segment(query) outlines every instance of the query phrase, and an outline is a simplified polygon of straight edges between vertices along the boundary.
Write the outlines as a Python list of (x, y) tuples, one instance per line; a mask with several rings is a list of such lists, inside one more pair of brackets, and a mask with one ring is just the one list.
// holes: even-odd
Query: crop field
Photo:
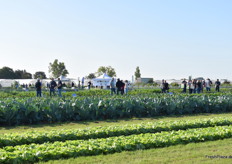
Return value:
[[(107, 161), (96, 159), (99, 158), (108, 158), (108, 163), (114, 163), (112, 159), (117, 158), (117, 155), (122, 157), (129, 161), (133, 162), (132, 158), (136, 158), (136, 153), (148, 154), (159, 153), (155, 150), (166, 151), (180, 147), (180, 155), (185, 156), (181, 149), (187, 149), (189, 145), (192, 147), (199, 146), (203, 153), (201, 157), (198, 154), (195, 158), (200, 161), (213, 162), (212, 155), (219, 155), (216, 160), (223, 163), (228, 163), (232, 161), (232, 153), (221, 151), (213, 154), (210, 148), (202, 150), (201, 144), (216, 145), (215, 150), (225, 149), (231, 145), (232, 131), (232, 96), (231, 92), (223, 93), (190, 94), (157, 94), (156, 91), (144, 91), (133, 92), (129, 95), (117, 95), (113, 96), (102, 94), (101, 90), (98, 94), (86, 93), (77, 97), (72, 97), (72, 92), (61, 98), (55, 97), (45, 97), (39, 98), (27, 96), (23, 97), (17, 95), (8, 97), (0, 96), (0, 122), (1, 126), (0, 131), (0, 163), (17, 163), (58, 162), (79, 163), (90, 163), (93, 159), (101, 163), (107, 163)], [(142, 163), (156, 163), (168, 162), (167, 155), (160, 160), (155, 157), (146, 158), (148, 161), (141, 156), (138, 160)], [(226, 143), (221, 149), (217, 143)], [(132, 157), (127, 159), (128, 153), (132, 153)], [(218, 159), (224, 155), (227, 159)], [(188, 157), (184, 162), (188, 163)], [(170, 152), (170, 159), (173, 154)]]
[(177, 115), (187, 114), (208, 113), (217, 113), (232, 112), (232, 96), (231, 92), (226, 94), (196, 94), (192, 95), (186, 94), (176, 94), (172, 95), (166, 94), (150, 94), (114, 96), (105, 95), (99, 96), (89, 96), (69, 97), (57, 98), (59, 97), (46, 98), (26, 97), (24, 98), (20, 97), (0, 98), (0, 125), (17, 125), (30, 124), (47, 123), (62, 122), (75, 121), (100, 120), (130, 118), (137, 117), (137, 118), (146, 117)]
[[(226, 114), (215, 114), (191, 116), (147, 119), (137, 119), (136, 122), (126, 120), (126, 121), (121, 120), (113, 122), (106, 122), (100, 126), (95, 122), (87, 122), (73, 123), (70, 129), (65, 128), (68, 124), (61, 127), (55, 127), (55, 125), (46, 125), (43, 128), (38, 125), (34, 127), (23, 126), (24, 131), (19, 129), (20, 127), (12, 127), (6, 132), (3, 127), (0, 131), (5, 131), (1, 133), (0, 142), (0, 163), (30, 163), (46, 161), (59, 163), (61, 159), (68, 159), (63, 161), (65, 162), (77, 163), (80, 162), (87, 163), (96, 158), (103, 155), (107, 158), (111, 158), (111, 155), (126, 156), (129, 152), (146, 153), (152, 153), (157, 149), (163, 149), (160, 151), (167, 151), (170, 149), (186, 149), (190, 146), (195, 147), (201, 147), (202, 142), (214, 145), (214, 150), (218, 150), (216, 142), (227, 142), (226, 146), (231, 146), (232, 141), (230, 139), (232, 136), (232, 124), (231, 113)], [(209, 150), (204, 150), (205, 154), (199, 157), (200, 159), (213, 162), (211, 158), (205, 158), (206, 155), (226, 155), (229, 157), (229, 152), (214, 153)], [(150, 157), (150, 163), (156, 162), (156, 157)], [(229, 159), (221, 159), (224, 163), (229, 162)], [(47, 130), (47, 128), (53, 128), (50, 126), (54, 126), (54, 130)], [(81, 124), (82, 127), (78, 128)], [(81, 161), (78, 160), (80, 157)]]

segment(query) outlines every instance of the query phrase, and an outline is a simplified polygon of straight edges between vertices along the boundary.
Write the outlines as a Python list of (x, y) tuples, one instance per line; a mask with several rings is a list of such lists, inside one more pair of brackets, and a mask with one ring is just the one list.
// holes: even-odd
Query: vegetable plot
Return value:
[(154, 148), (167, 146), (179, 144), (184, 144), (192, 142), (199, 142), (216, 140), (221, 139), (228, 138), (232, 137), (232, 126), (223, 126), (219, 127), (213, 127), (193, 129), (174, 131), (164, 132), (152, 134), (150, 133), (135, 135), (114, 137), (95, 139), (70, 141), (38, 144), (22, 145), (13, 147), (9, 146), (0, 149), (0, 163), (31, 163), (39, 161), (44, 161), (54, 159), (74, 157), (90, 155), (106, 154), (124, 151), (125, 150), (133, 150)]
[(98, 127), (82, 129), (64, 130), (43, 131), (39, 132), (33, 131), (25, 133), (4, 134), (0, 136), (0, 147), (9, 146), (22, 145), (24, 144), (39, 143), (39, 144), (47, 142), (63, 141), (70, 140), (82, 140), (89, 139), (104, 138), (123, 135), (126, 136), (135, 134), (150, 133), (155, 133), (163, 131), (180, 130), (184, 130), (192, 128), (196, 128), (211, 127), (217, 126), (232, 125), (232, 118), (228, 117), (217, 117), (219, 118), (207, 119), (201, 119), (185, 121), (182, 120), (176, 121), (154, 122), (138, 124), (119, 126)]
[(202, 113), (213, 113), (232, 112), (232, 94), (220, 95), (188, 95), (184, 94), (180, 95), (154, 94), (149, 95), (127, 96), (119, 96), (111, 97), (107, 96), (89, 97), (67, 98), (12, 98), (0, 99), (0, 125), (15, 125), (28, 124), (43, 123), (88, 120), (100, 120), (124, 118), (141, 117), (151, 117), (158, 116)]

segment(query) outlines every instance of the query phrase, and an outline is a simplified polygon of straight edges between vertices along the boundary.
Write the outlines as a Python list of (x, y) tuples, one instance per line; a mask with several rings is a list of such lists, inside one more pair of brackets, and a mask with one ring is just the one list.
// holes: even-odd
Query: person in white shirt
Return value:
[(129, 81), (125, 80), (124, 93), (127, 94), (128, 92), (128, 82)]
[(211, 85), (212, 83), (209, 78), (205, 81), (205, 83), (206, 91), (210, 91), (211, 89)]

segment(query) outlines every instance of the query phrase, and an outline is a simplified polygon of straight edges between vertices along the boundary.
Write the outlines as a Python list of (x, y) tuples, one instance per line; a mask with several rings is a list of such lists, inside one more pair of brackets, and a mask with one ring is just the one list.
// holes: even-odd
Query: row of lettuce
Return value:
[(120, 126), (110, 126), (96, 127), (80, 129), (64, 129), (48, 131), (32, 131), (21, 133), (23, 132), (17, 133), (8, 133), (0, 135), (0, 148), (7, 146), (13, 146), (27, 144), (36, 143), (41, 144), (47, 142), (63, 141), (70, 140), (81, 140), (101, 138), (105, 138), (124, 135), (125, 136), (136, 134), (149, 133), (156, 133), (164, 131), (181, 130), (209, 127), (220, 126), (232, 125), (232, 117), (218, 117), (216, 118), (201, 119), (189, 120), (167, 121), (152, 122), (137, 124), (126, 125)]
[(40, 123), (63, 122), (91, 120), (99, 120), (114, 119), (138, 117), (148, 117), (174, 115), (190, 114), (203, 113), (215, 113), (232, 112), (232, 94), (218, 95), (191, 95), (179, 94), (175, 95), (161, 94), (152, 94), (148, 95), (140, 95), (132, 96), (134, 95), (122, 96), (105, 96), (65, 98), (8, 98), (0, 99), (0, 125), (12, 125), (33, 124)]
[[(43, 139), (42, 133), (34, 131), (34, 132), (30, 134), (26, 133), (22, 134), (25, 140), (29, 141), (27, 144), (21, 145), (23, 139), (16, 139), (21, 137), (19, 134), (7, 134), (2, 137), (2, 142), (6, 138), (12, 136), (12, 141), (0, 148), (0, 163), (32, 163), (40, 161), (45, 161), (57, 159), (92, 155), (107, 154), (125, 151), (132, 151), (142, 149), (147, 149), (161, 147), (165, 147), (173, 145), (217, 140), (219, 139), (232, 138), (232, 129), (231, 118), (227, 117), (228, 118), (220, 118), (200, 120), (168, 122), (148, 123), (145, 124), (129, 125), (118, 127), (101, 128), (85, 129), (79, 131), (73, 132), (73, 136), (79, 136), (71, 141), (69, 135), (64, 134), (72, 132), (63, 130), (59, 133), (58, 131), (49, 132), (44, 135), (54, 139), (49, 140)], [(29, 137), (34, 134), (38, 137)], [(12, 142), (15, 146), (10, 146)], [(85, 135), (89, 130), (89, 134)], [(64, 138), (61, 140), (58, 138)]]

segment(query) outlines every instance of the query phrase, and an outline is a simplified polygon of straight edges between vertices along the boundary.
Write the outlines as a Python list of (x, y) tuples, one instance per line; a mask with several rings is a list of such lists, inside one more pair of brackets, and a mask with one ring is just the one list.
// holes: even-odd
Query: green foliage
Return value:
[(0, 79), (15, 79), (16, 77), (15, 73), (12, 68), (6, 67), (4, 67), (0, 69)]
[(141, 75), (139, 67), (137, 65), (135, 73), (135, 78), (136, 80), (141, 77)]
[(153, 84), (155, 82), (153, 81), (155, 80), (151, 79), (146, 83)]
[(99, 67), (97, 71), (97, 75), (99, 76), (105, 73), (111, 77), (116, 77), (116, 74), (115, 69), (110, 66), (104, 67), (106, 66), (102, 66), (100, 67)]
[(12, 68), (6, 67), (2, 67), (4, 68), (0, 69), (0, 79), (32, 79), (32, 74), (27, 72), (26, 70), (17, 70), (15, 72)]
[(34, 79), (40, 78), (41, 79), (46, 79), (47, 78), (45, 72), (39, 71), (40, 72), (35, 72), (34, 77)]
[(175, 82), (174, 82), (170, 84), (171, 86), (178, 87), (181, 85)]
[(51, 75), (55, 78), (57, 78), (61, 76), (62, 74), (62, 76), (66, 76), (68, 73), (69, 75), (69, 73), (66, 68), (64, 62), (58, 62), (58, 59), (55, 59), (53, 63), (49, 63), (49, 72), (53, 74)]
[(94, 73), (90, 73), (87, 77), (87, 79), (92, 79), (96, 78), (95, 74)]
[(197, 119), (189, 121), (184, 120), (174, 121), (149, 122), (147, 123), (137, 124), (118, 126), (93, 127), (91, 128), (80, 129), (64, 130), (66, 129), (47, 131), (32, 131), (24, 133), (19, 132), (21, 133), (4, 134), (0, 136), (0, 147), (12, 146), (35, 143), (40, 143), (60, 141), (73, 140), (81, 140), (101, 138), (105, 138), (118, 136), (122, 136), (122, 135), (126, 136), (135, 134), (156, 133), (164, 131), (181, 130), (208, 127), (220, 126), (231, 125), (232, 123), (232, 118), (228, 117), (217, 117), (219, 118), (207, 119)]
[(40, 161), (45, 161), (53, 159), (57, 159), (75, 157), (91, 155), (108, 154), (125, 151), (132, 151), (137, 150), (154, 148), (171, 146), (172, 145), (192, 143), (217, 140), (221, 139), (230, 138), (232, 137), (232, 126), (221, 126), (217, 127), (213, 127), (192, 129), (175, 131), (171, 131), (152, 134), (153, 133), (148, 133), (136, 135), (101, 138), (85, 140), (79, 140), (60, 142), (56, 142), (52, 143), (48, 142), (41, 144), (34, 144), (15, 146), (7, 146), (0, 149), (0, 163), (32, 163)]
[(32, 79), (32, 74), (27, 72), (26, 70), (16, 70), (15, 73), (15, 78), (18, 79)]
[[(62, 98), (57, 97), (53, 98), (4, 98), (0, 99), (0, 124), (5, 125), (12, 125), (31, 124), (49, 122), (60, 122), (86, 120), (96, 120), (117, 119), (121, 118), (146, 117), (189, 114), (204, 113), (211, 113), (232, 112), (232, 94), (214, 94), (202, 95), (194, 94), (190, 95), (182, 94), (171, 95), (167, 94), (156, 94), (152, 93), (147, 95), (137, 93), (125, 96), (109, 96), (110, 92), (109, 90), (107, 97), (103, 91), (101, 96), (84, 96), (76, 97), (66, 96)], [(87, 94), (95, 91), (89, 92), (82, 92)], [(35, 92), (31, 92), (32, 95), (35, 96)], [(137, 90), (140, 92), (143, 90)], [(66, 94), (71, 94), (71, 92)]]

